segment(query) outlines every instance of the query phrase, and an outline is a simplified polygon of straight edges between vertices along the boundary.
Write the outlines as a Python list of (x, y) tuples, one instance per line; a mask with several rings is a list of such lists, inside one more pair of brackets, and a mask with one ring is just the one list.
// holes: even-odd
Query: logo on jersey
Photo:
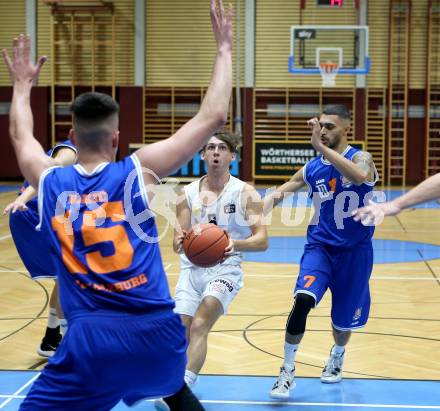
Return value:
[(227, 214), (231, 214), (236, 212), (236, 208), (235, 204), (231, 203), (230, 204), (226, 204), (224, 207), (224, 212)]
[(210, 224), (211, 223), (217, 225), (216, 215), (214, 214), (208, 214), (208, 219)]
[(353, 320), (356, 321), (360, 319), (362, 312), (362, 308), (357, 308), (353, 317)]
[(330, 196), (326, 183), (324, 179), (320, 179), (320, 180), (315, 181), (315, 185), (317, 190), (320, 197), (321, 198), (326, 198)]
[(342, 187), (347, 188), (352, 186), (353, 184), (352, 182), (343, 176), (339, 177), (341, 178), (341, 183)]

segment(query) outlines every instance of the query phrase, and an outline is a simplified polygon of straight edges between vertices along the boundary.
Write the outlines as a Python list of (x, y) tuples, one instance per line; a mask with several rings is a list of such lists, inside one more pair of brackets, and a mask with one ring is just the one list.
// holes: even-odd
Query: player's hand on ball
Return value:
[(3, 212), (3, 215), (5, 215), (9, 213), (9, 212), (14, 213), (17, 211), (24, 211), (28, 210), (28, 207), (22, 202), (18, 200), (15, 200), (15, 201), (11, 203), (6, 206)]
[(183, 242), (187, 233), (186, 231), (182, 230), (182, 232), (175, 237), (174, 248), (175, 252), (179, 254), (183, 253)]
[(225, 248), (224, 259), (228, 258), (229, 257), (234, 254), (234, 243), (232, 239), (230, 238), (229, 237), (229, 242), (227, 247)]

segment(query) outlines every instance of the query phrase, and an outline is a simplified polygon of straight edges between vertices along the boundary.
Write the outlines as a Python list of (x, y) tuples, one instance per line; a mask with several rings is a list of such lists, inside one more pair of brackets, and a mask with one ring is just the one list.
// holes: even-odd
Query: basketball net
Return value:
[(335, 81), (339, 68), (338, 64), (331, 62), (326, 62), (324, 63), (320, 63), (319, 67), (322, 79), (322, 87), (334, 87), (335, 85)]

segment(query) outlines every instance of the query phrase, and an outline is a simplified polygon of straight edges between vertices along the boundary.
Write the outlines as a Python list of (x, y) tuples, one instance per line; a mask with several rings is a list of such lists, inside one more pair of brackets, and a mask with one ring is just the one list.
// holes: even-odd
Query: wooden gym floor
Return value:
[[(390, 217), (376, 230), (375, 250), (380, 262), (375, 265), (371, 281), (372, 305), (369, 322), (365, 328), (355, 332), (347, 349), (344, 377), (425, 380), (440, 380), (440, 208), (435, 201), (426, 207), (406, 211), (398, 217)], [(245, 276), (245, 286), (232, 304), (228, 315), (220, 319), (210, 335), (207, 361), (201, 373), (221, 375), (275, 376), (280, 366), (283, 348), (284, 325), (292, 303), (292, 289), (295, 283), (306, 223), (290, 229), (280, 224), (282, 208), (276, 208), (269, 231), (271, 248), (261, 256), (249, 254), (243, 265)], [(7, 216), (0, 219), (0, 370), (33, 370), (42, 368), (46, 361), (35, 353), (46, 327), (48, 297), (53, 284), (52, 280), (32, 281), (20, 260), (10, 236)], [(297, 376), (318, 377), (332, 344), (329, 315), (330, 300), (327, 294), (317, 309), (313, 310), (308, 320), (307, 331), (297, 356)], [(162, 255), (172, 291), (179, 272), (179, 261), (171, 246), (171, 230), (161, 242)], [(15, 190), (0, 193), (0, 204), (2, 208), (15, 197)], [(166, 223), (158, 218), (159, 232)]]

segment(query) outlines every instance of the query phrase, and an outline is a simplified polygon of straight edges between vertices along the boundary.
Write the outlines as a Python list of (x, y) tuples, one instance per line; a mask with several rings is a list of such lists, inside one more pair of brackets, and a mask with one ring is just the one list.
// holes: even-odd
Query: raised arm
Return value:
[(263, 208), (264, 212), (264, 216), (271, 212), (274, 207), (285, 198), (302, 188), (305, 184), (304, 178), (303, 176), (304, 168), (300, 168), (291, 178), (291, 179), (266, 196), (264, 199), (264, 204)]
[(13, 54), (11, 59), (9, 56), (7, 50), (3, 49), (3, 57), (9, 71), (13, 86), (13, 96), (10, 111), (10, 137), (18, 162), (21, 171), (25, 178), (32, 186), (37, 187), (41, 173), (50, 166), (55, 165), (54, 160), (47, 156), (40, 144), (34, 137), (33, 132), (33, 117), (30, 104), (30, 96), (33, 83), (38, 77), (40, 70), (47, 58), (41, 57), (37, 64), (33, 64), (30, 59), (31, 38), (28, 36), (21, 35), (13, 41)]
[(211, 16), (212, 26), (217, 46), (217, 51), (212, 78), (198, 113), (178, 130), (174, 135), (167, 139), (147, 146), (140, 149), (136, 152), (142, 166), (152, 170), (161, 178), (170, 174), (191, 159), (194, 155), (226, 121), (232, 87), (232, 8), (230, 4), (227, 13), (223, 7), (222, 0), (211, 0)]
[(391, 201), (383, 203), (376, 203), (372, 202), (368, 205), (353, 212), (355, 221), (361, 221), (366, 225), (376, 225), (380, 224), (385, 216), (391, 216), (399, 214), (402, 210), (421, 203), (440, 198), (440, 173), (430, 177), (403, 195)]
[(318, 151), (347, 179), (356, 185), (360, 185), (366, 182), (374, 182), (375, 176), (375, 170), (372, 156), (366, 152), (362, 152), (356, 155), (353, 159), (353, 161), (349, 160), (342, 155), (323, 144), (320, 138), (321, 127), (317, 118), (313, 118), (308, 122), (311, 127), (312, 125), (312, 135), (311, 142), (313, 147)]

